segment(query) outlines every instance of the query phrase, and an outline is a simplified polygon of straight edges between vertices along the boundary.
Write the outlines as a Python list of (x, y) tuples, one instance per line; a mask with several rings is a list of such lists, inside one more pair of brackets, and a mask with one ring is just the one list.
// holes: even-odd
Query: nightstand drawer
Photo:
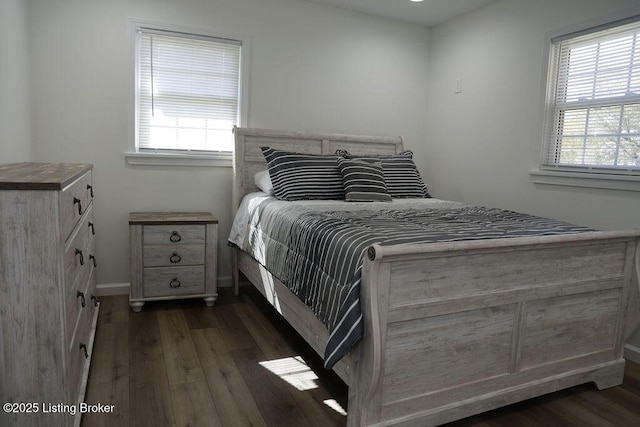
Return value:
[(169, 245), (180, 244), (204, 244), (205, 240), (205, 227), (202, 225), (192, 225), (179, 224), (175, 225), (147, 225), (143, 227), (143, 237), (144, 245), (152, 245), (165, 244)]
[(145, 298), (181, 295), (198, 294), (203, 294), (205, 289), (205, 266), (186, 266), (184, 267), (174, 267), (170, 268), (164, 267), (159, 267), (145, 268), (143, 273), (144, 277), (143, 294)]
[(204, 245), (148, 245), (143, 247), (143, 267), (150, 267), (173, 266), (179, 266), (200, 265), (205, 263), (205, 249)]

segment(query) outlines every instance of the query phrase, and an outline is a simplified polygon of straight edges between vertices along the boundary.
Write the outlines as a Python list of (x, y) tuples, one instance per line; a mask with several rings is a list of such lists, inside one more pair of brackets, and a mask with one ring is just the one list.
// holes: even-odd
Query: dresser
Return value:
[(99, 306), (95, 291), (95, 271), (98, 264), (94, 249), (97, 230), (93, 219), (94, 203), (92, 166), (86, 164), (16, 163), (0, 165), (0, 353), (0, 401), (14, 403), (13, 407), (0, 411), (0, 425), (69, 426), (80, 424), (80, 404), (84, 399)]
[(137, 212), (129, 215), (130, 238), (130, 265), (131, 271), (130, 306), (134, 312), (139, 312), (146, 301), (182, 298), (203, 298), (207, 306), (212, 306), (217, 298), (217, 251), (218, 219), (210, 213), (204, 212)]

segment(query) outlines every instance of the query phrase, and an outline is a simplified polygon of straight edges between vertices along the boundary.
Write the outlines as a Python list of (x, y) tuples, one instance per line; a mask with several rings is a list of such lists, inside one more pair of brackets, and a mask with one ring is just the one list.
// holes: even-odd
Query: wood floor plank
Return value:
[(99, 320), (100, 324), (105, 324), (127, 322), (130, 314), (127, 295), (117, 295), (113, 296), (100, 298), (100, 303)]
[(134, 358), (131, 369), (129, 393), (130, 399), (130, 425), (138, 427), (176, 426), (165, 363), (164, 359), (146, 360)]
[[(157, 315), (155, 311), (142, 311), (138, 313), (132, 313), (129, 319), (129, 341), (131, 357), (140, 360), (155, 360), (164, 358), (162, 347), (160, 331), (158, 323)], [(100, 328), (98, 327), (97, 335), (100, 333)]]
[[(280, 360), (287, 361), (295, 365), (293, 368), (307, 370), (306, 375), (314, 377), (309, 384), (300, 386), (304, 390), (289, 390), (298, 406), (304, 408), (306, 417), (324, 425), (342, 425), (346, 424), (346, 418), (324, 403), (324, 401), (332, 399), (332, 396), (319, 386), (319, 378), (308, 365), (275, 331), (268, 323), (264, 316), (257, 310), (253, 304), (236, 304), (234, 307), (241, 320), (258, 345), (265, 357), (267, 362), (272, 362)], [(297, 375), (305, 375), (305, 373), (298, 372)]]
[(130, 379), (129, 360), (129, 335), (126, 323), (105, 323), (100, 325), (100, 333), (96, 335), (91, 365), (91, 373), (87, 391), (86, 402), (90, 404), (114, 405), (113, 413), (88, 413), (83, 416), (83, 422), (85, 426), (105, 427), (114, 425), (123, 426), (129, 426), (129, 383)]
[(218, 413), (226, 426), (236, 427), (247, 426), (263, 426), (267, 425), (255, 403), (239, 371), (219, 330), (212, 328), (192, 330), (192, 338), (197, 352), (200, 359), (211, 394), (216, 403)]
[(293, 349), (296, 354), (301, 356), (312, 370), (319, 376), (318, 384), (330, 394), (339, 406), (346, 409), (348, 398), (348, 390), (346, 384), (333, 371), (325, 369), (322, 358), (318, 355), (314, 349), (304, 341), (290, 324), (270, 305), (266, 301), (262, 295), (254, 288), (250, 288), (243, 293), (243, 297), (247, 306), (250, 307), (252, 312), (256, 313), (257, 319), (262, 319), (258, 322), (263, 324), (269, 335), (276, 335), (280, 341), (284, 341), (286, 345)]
[(288, 387), (285, 383), (259, 363), (267, 360), (258, 348), (250, 348), (252, 349), (232, 350), (231, 354), (240, 371), (247, 386), (251, 393), (252, 397), (268, 425), (273, 426), (310, 426), (321, 425), (305, 418), (302, 408), (297, 407)]
[(640, 406), (634, 396), (619, 386), (611, 389), (599, 391), (595, 389), (568, 396), (567, 398), (575, 401), (584, 408), (607, 420), (616, 426), (623, 425), (632, 425), (637, 421), (640, 416)]
[(621, 387), (635, 395), (640, 395), (640, 364), (627, 361), (625, 368), (625, 373), (622, 386)]
[(205, 377), (192, 341), (190, 331), (188, 327), (182, 310), (165, 310), (157, 312), (164, 359), (166, 364), (168, 381), (170, 385), (181, 384), (200, 381), (204, 381)]
[(216, 317), (217, 306), (212, 307), (202, 306), (198, 306), (187, 309), (183, 308), (183, 312), (189, 328), (190, 329), (220, 328), (220, 323), (217, 316)]
[(234, 309), (244, 325), (258, 346), (267, 358), (278, 358), (293, 355), (293, 351), (286, 341), (273, 327), (261, 312), (257, 309), (255, 305), (249, 302), (245, 302), (242, 304), (234, 304)]
[(529, 408), (526, 404), (517, 404), (501, 408), (457, 421), (446, 424), (447, 427), (484, 427), (488, 426), (495, 427), (511, 427), (515, 426), (522, 427), (535, 427), (539, 426), (540, 419), (548, 418), (552, 415), (551, 412), (537, 405), (533, 405), (533, 408)]
[(176, 419), (177, 426), (202, 427), (213, 427), (224, 426), (219, 417), (213, 400), (206, 381), (187, 383), (170, 386), (173, 406)]
[(581, 427), (587, 425), (596, 425), (604, 427), (615, 427), (616, 425), (608, 420), (599, 416), (596, 412), (591, 411), (587, 412), (585, 406), (580, 404), (573, 399), (570, 394), (566, 394), (560, 399), (555, 399), (544, 403), (543, 406), (554, 412), (555, 418), (567, 426)]
[(256, 343), (249, 332), (240, 319), (232, 305), (223, 305), (216, 308), (216, 315), (219, 320), (219, 325), (225, 341), (229, 350), (249, 349), (258, 347)]

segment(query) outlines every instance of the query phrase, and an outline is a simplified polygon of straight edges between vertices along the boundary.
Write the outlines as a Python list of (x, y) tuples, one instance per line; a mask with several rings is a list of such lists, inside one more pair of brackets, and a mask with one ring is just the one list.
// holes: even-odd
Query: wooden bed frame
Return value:
[[(632, 333), (638, 321), (640, 254), (640, 230), (625, 232), (595, 232), (582, 234), (443, 243), (370, 247), (363, 263), (361, 300), (365, 321), (364, 338), (333, 369), (349, 385), (348, 426), (396, 426), (437, 425), (579, 384), (593, 382), (600, 389), (622, 384), (625, 361), (623, 357), (624, 339)], [(234, 213), (244, 194), (256, 190), (253, 175), (267, 167), (259, 147), (266, 146), (298, 152), (326, 154), (342, 148), (356, 154), (397, 153), (403, 149), (402, 139), (237, 128), (234, 163)], [(234, 285), (238, 291), (238, 270), (246, 277), (321, 356), (328, 338), (328, 331), (312, 312), (272, 274), (241, 250), (234, 250)]]

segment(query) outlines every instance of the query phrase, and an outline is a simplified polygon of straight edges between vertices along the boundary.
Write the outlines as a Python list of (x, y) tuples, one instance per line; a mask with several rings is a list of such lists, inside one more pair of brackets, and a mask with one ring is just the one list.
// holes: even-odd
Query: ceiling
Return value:
[(367, 13), (374, 15), (430, 26), (435, 25), (460, 15), (464, 14), (488, 4), (496, 0), (424, 0), (423, 2), (415, 3), (408, 0), (305, 0), (317, 3), (321, 3)]

